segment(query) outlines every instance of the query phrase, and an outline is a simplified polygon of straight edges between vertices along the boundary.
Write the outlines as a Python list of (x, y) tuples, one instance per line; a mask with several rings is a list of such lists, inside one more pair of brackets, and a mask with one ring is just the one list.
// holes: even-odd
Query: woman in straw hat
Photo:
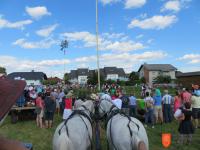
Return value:
[[(0, 126), (2, 122), (3, 123), (4, 118), (5, 120), (6, 115), (10, 110), (13, 105), (16, 101), (21, 95), (23, 92), (24, 88), (26, 84), (24, 81), (17, 81), (5, 79), (0, 79), (0, 115)], [(23, 144), (21, 142), (13, 140), (7, 139), (3, 137), (0, 134), (0, 150), (27, 150)]]

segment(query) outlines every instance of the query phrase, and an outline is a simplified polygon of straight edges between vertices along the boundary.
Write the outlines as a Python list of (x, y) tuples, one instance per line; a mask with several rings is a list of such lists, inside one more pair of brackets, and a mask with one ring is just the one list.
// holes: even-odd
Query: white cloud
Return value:
[(26, 11), (32, 18), (39, 19), (44, 16), (51, 15), (50, 11), (49, 13), (46, 7), (44, 6), (38, 6), (36, 7), (26, 7)]
[(181, 72), (195, 72), (200, 70), (200, 66), (196, 66), (192, 65), (191, 67), (190, 63), (187, 67), (184, 63), (184, 66), (180, 66), (179, 69)]
[(100, 0), (101, 4), (102, 2), (104, 6), (105, 5), (118, 2), (121, 0)]
[(175, 12), (175, 13), (180, 11), (180, 10), (184, 8), (188, 8), (189, 7), (189, 3), (193, 0), (170, 0), (166, 2), (162, 7), (160, 11), (162, 12), (169, 11)]
[[(115, 66), (124, 68), (125, 70), (129, 72), (129, 71), (133, 70), (133, 65), (139, 64), (145, 62), (161, 59), (165, 58), (167, 55), (167, 53), (160, 51), (148, 51), (150, 52), (146, 52), (138, 54), (122, 53), (115, 54), (113, 53), (108, 53), (100, 55), (100, 63), (101, 67), (106, 66)], [(88, 64), (86, 65), (89, 67), (96, 62), (96, 56), (88, 56), (86, 57), (81, 57), (76, 59), (75, 62), (80, 63)]]
[(136, 39), (140, 39), (145, 36), (142, 34), (140, 34), (136, 36)]
[(33, 70), (38, 71), (44, 71), (42, 72), (47, 73), (48, 76), (55, 75), (59, 75), (60, 77), (63, 73), (62, 71), (54, 70), (51, 68), (53, 67), (61, 66), (61, 68), (64, 64), (65, 63), (66, 65), (71, 63), (70, 60), (66, 59), (54, 59), (40, 60), (36, 60), (22, 59), (11, 56), (0, 56), (0, 64), (7, 69), (8, 73), (19, 71), (29, 71)]
[(95, 61), (96, 60), (96, 56), (88, 56), (84, 57), (77, 58), (73, 61), (80, 63), (88, 62), (91, 61)]
[(181, 7), (181, 4), (179, 0), (171, 0), (167, 2), (166, 2), (163, 7), (162, 6), (161, 12), (167, 11), (169, 11), (167, 10), (176, 12), (180, 11)]
[(0, 28), (10, 28), (23, 29), (25, 25), (28, 25), (32, 23), (34, 21), (30, 20), (25, 20), (13, 22), (7, 21), (9, 20), (3, 19), (1, 16), (0, 19)]
[[(71, 59), (72, 60), (66, 59), (48, 59), (40, 60), (24, 59), (11, 56), (4, 56), (0, 55), (0, 65), (6, 68), (8, 73), (20, 71), (29, 71), (33, 70), (37, 71), (41, 71), (45, 73), (49, 76), (57, 76), (62, 77), (64, 71), (63, 68), (64, 62), (68, 67), (67, 72), (68, 70), (71, 66), (70, 65), (74, 66), (83, 67), (96, 68), (96, 59), (96, 55), (82, 57)], [(107, 53), (100, 55), (100, 65), (101, 67), (108, 66), (113, 66), (122, 67), (127, 71), (131, 71), (133, 70), (133, 66), (145, 62), (161, 59), (167, 56), (168, 55), (164, 52), (160, 51), (148, 51), (150, 52), (146, 52), (138, 54), (131, 54), (126, 52), (124, 53), (120, 53), (116, 54), (112, 53)]]
[(146, 2), (146, 0), (126, 0), (125, 3), (125, 7), (126, 9), (135, 8), (142, 7)]
[(147, 40), (147, 43), (150, 44), (154, 41), (154, 39), (151, 39)]
[[(128, 51), (132, 51), (141, 49), (145, 48), (143, 44), (139, 42), (135, 42), (131, 40), (128, 40), (128, 38), (125, 34), (121, 33), (103, 33), (99, 38), (99, 46), (100, 50), (110, 50), (116, 52)], [(95, 47), (96, 45), (96, 36), (93, 34), (86, 31), (82, 31), (84, 32), (79, 32), (63, 33), (62, 35), (71, 41), (81, 41), (84, 43), (84, 47)]]
[(121, 52), (125, 52), (126, 50), (126, 52), (130, 51), (139, 50), (144, 48), (144, 45), (143, 44), (138, 42), (137, 43), (131, 42), (133, 41), (121, 42), (117, 41), (112, 43), (111, 43), (107, 45), (106, 46), (101, 48), (103, 50), (111, 50)]
[(58, 44), (58, 41), (55, 40), (50, 38), (47, 38), (43, 40), (36, 42), (30, 42), (23, 38), (22, 38), (20, 39), (19, 39), (12, 43), (13, 45), (17, 45), (25, 49), (35, 49), (39, 48), (39, 49), (43, 48), (47, 49), (45, 48), (49, 48), (53, 45)]
[(94, 43), (94, 45), (96, 41), (96, 37), (95, 35), (90, 33), (86, 31), (81, 31), (83, 32), (73, 32), (69, 33), (67, 32), (63, 34), (61, 34), (69, 40), (72, 41), (82, 41), (88, 43)]
[(56, 24), (49, 26), (45, 28), (39, 29), (41, 30), (36, 31), (36, 34), (43, 37), (47, 37), (55, 30), (58, 25), (59, 24)]
[(134, 28), (136, 27), (144, 29), (157, 29), (157, 30), (166, 28), (167, 27), (168, 27), (177, 21), (177, 17), (175, 15), (167, 16), (163, 16), (159, 15), (161, 16), (154, 16), (150, 18), (145, 19), (143, 20), (133, 19), (129, 25), (128, 24), (128, 28)]
[(180, 60), (186, 61), (191, 64), (195, 64), (200, 63), (200, 54), (187, 54), (183, 56), (177, 59)]
[(102, 38), (111, 39), (117, 39), (122, 38), (126, 35), (123, 33), (103, 33), (102, 36)]

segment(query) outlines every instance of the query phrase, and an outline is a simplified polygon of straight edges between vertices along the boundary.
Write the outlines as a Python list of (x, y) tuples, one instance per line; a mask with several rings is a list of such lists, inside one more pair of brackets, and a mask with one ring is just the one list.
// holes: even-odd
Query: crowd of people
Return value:
[[(63, 115), (63, 119), (66, 119), (70, 113), (69, 114), (69, 110), (72, 111), (72, 94), (70, 97), (70, 91), (68, 87), (63, 87), (55, 86), (57, 87), (49, 86), (27, 86), (24, 91), (24, 92), (21, 96), (17, 101), (16, 105), (20, 107), (27, 106), (31, 106), (29, 107), (35, 106), (35, 112), (37, 116), (36, 119), (36, 123), (38, 127), (43, 128), (51, 128), (53, 124), (53, 119), (56, 112), (59, 114)], [(66, 101), (66, 99), (70, 101), (71, 99), (71, 102)], [(66, 91), (63, 90), (66, 89)]]
[[(107, 99), (112, 101), (115, 105), (125, 113), (131, 116), (139, 118), (139, 116), (143, 116), (144, 120), (145, 128), (150, 124), (153, 129), (157, 123), (171, 123), (174, 117), (179, 123), (178, 131), (180, 134), (179, 143), (183, 143), (186, 139), (187, 143), (191, 143), (192, 138), (192, 134), (194, 134), (196, 128), (200, 128), (200, 89), (198, 85), (193, 85), (191, 90), (184, 88), (181, 90), (177, 90), (175, 96), (170, 94), (168, 90), (164, 90), (162, 95), (160, 88), (150, 89), (142, 87), (142, 99), (137, 99), (133, 94), (124, 96), (123, 94), (115, 89), (115, 93), (112, 93), (112, 90), (109, 90), (110, 98), (107, 95)], [(105, 95), (103, 98), (106, 99)], [(109, 91), (104, 91), (107, 93)], [(128, 97), (128, 101), (126, 98)]]
[[(178, 130), (180, 134), (180, 142), (182, 143), (186, 136), (188, 142), (191, 142), (192, 135), (195, 131), (195, 129), (200, 128), (200, 91), (199, 86), (195, 85), (190, 91), (184, 87), (182, 90), (177, 90), (175, 95), (171, 95), (168, 90), (164, 90), (162, 94), (160, 88), (150, 89), (142, 87), (142, 93), (140, 99), (135, 96), (134, 92), (130, 92), (133, 94), (128, 94), (124, 93), (123, 89), (118, 85), (112, 84), (111, 85), (105, 84), (102, 88), (104, 93), (99, 93), (96, 98), (91, 99), (104, 99), (109, 100), (125, 114), (143, 120), (145, 127), (151, 126), (151, 128), (154, 128), (156, 124), (165, 123), (172, 123), (174, 116), (179, 122), (179, 126)], [(74, 97), (72, 88), (60, 87), (44, 87), (38, 86), (36, 87), (30, 86), (25, 89), (24, 95), (28, 104), (36, 104), (36, 109), (35, 111), (37, 115), (36, 122), (38, 127), (43, 128), (43, 127), (50, 128), (52, 127), (54, 114), (56, 113), (62, 116), (63, 120), (67, 119), (73, 111), (74, 102), (80, 99), (85, 100), (82, 98)]]

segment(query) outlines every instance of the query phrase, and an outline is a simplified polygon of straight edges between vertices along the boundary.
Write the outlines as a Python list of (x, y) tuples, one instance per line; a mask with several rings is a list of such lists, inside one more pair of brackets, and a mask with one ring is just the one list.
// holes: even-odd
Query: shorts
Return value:
[(60, 105), (58, 100), (56, 100), (56, 108), (60, 108)]
[(192, 117), (195, 119), (200, 119), (200, 108), (192, 108)]
[(64, 109), (63, 118), (63, 120), (65, 120), (71, 115), (72, 111), (71, 109)]
[(160, 117), (162, 118), (163, 117), (162, 106), (154, 106), (154, 113), (157, 118)]
[(44, 110), (42, 109), (40, 113), (40, 114), (37, 115), (41, 118), (45, 117), (44, 116)]
[(54, 112), (52, 112), (46, 111), (45, 114), (45, 120), (53, 120)]

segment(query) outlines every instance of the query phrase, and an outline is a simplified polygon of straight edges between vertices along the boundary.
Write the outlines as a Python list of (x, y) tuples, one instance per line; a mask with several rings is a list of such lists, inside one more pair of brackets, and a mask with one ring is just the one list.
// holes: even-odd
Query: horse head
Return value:
[(111, 108), (114, 104), (110, 101), (103, 99), (99, 102), (98, 107), (98, 112), (100, 117), (102, 117), (106, 115), (108, 112), (109, 114), (109, 112)]
[(74, 105), (74, 109), (76, 109), (80, 107), (80, 106), (85, 102), (80, 99), (79, 99), (75, 101)]
[(82, 103), (80, 107), (76, 109), (82, 110), (86, 110), (88, 114), (92, 117), (93, 116), (95, 111), (94, 106), (94, 102), (91, 100), (86, 100), (86, 101)]

